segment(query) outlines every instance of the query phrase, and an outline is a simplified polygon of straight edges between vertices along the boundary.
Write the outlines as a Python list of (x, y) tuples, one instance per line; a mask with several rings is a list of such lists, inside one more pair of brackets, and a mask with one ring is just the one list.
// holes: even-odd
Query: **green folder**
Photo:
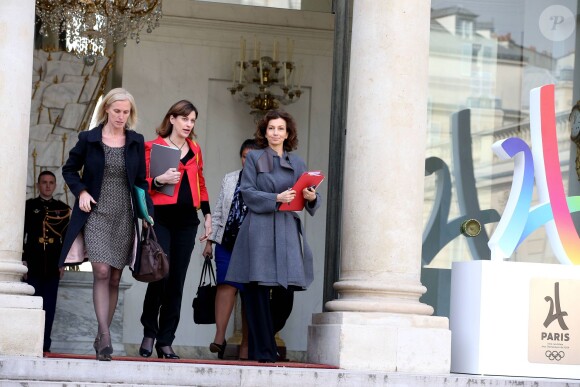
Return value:
[(136, 208), (137, 216), (152, 225), (154, 224), (153, 218), (149, 215), (147, 207), (146, 196), (145, 190), (137, 186), (134, 186), (134, 190), (137, 203), (136, 204)]

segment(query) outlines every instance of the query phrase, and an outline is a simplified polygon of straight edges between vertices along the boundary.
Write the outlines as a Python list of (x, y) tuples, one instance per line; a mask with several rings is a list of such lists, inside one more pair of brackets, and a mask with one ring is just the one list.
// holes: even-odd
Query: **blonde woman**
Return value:
[[(62, 169), (63, 176), (70, 190), (76, 198), (68, 230), (64, 242), (59, 266), (80, 264), (86, 258), (91, 262), (93, 274), (93, 300), (98, 326), (94, 346), (97, 360), (110, 362), (113, 351), (110, 334), (110, 327), (117, 304), (119, 284), (124, 267), (134, 261), (137, 252), (134, 247), (139, 239), (138, 221), (132, 205), (135, 200), (133, 187), (137, 186), (147, 191), (144, 139), (142, 135), (130, 129), (136, 125), (137, 115), (133, 96), (124, 89), (117, 88), (110, 91), (104, 98), (97, 112), (99, 125), (91, 130), (79, 133), (77, 144), (71, 149), (68, 159)], [(148, 209), (152, 214), (153, 206), (150, 197), (146, 195)]]

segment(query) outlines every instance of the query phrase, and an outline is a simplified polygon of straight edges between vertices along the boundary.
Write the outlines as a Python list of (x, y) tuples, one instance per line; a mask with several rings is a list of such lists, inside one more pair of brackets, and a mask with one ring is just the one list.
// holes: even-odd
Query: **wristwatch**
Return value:
[(163, 184), (158, 183), (158, 181), (156, 179), (156, 178), (157, 177), (153, 178), (153, 185), (158, 188), (162, 187), (163, 186), (165, 185)]

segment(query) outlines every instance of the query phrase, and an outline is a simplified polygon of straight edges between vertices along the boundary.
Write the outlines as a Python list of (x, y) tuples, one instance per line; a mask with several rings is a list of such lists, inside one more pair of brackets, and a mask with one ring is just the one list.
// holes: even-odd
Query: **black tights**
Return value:
[(109, 333), (109, 329), (112, 321), (118, 300), (119, 286), (122, 270), (114, 268), (105, 263), (92, 262), (93, 278), (93, 300), (98, 326), (98, 330), (97, 334), (102, 334)]

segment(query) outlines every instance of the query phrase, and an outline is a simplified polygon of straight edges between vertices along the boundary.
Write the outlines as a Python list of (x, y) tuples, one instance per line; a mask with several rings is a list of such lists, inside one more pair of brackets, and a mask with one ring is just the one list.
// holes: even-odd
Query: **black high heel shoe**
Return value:
[(158, 357), (158, 358), (169, 359), (180, 359), (180, 357), (174, 353), (173, 349), (169, 346), (160, 346), (156, 344), (155, 347)]
[(97, 359), (98, 361), (98, 346), (100, 341), (99, 338), (99, 334), (96, 335), (93, 345), (93, 347), (96, 353)]
[(96, 352), (96, 360), (101, 361), (111, 361), (112, 359), (113, 348), (111, 342), (110, 333), (99, 333), (95, 339), (93, 346)]
[(217, 353), (217, 355), (219, 359), (223, 359), (227, 343), (225, 339), (222, 345), (212, 342), (209, 347), (211, 353)]
[(139, 355), (146, 358), (151, 356), (152, 354), (154, 340), (155, 339), (147, 337), (143, 337), (141, 345), (139, 349)]

